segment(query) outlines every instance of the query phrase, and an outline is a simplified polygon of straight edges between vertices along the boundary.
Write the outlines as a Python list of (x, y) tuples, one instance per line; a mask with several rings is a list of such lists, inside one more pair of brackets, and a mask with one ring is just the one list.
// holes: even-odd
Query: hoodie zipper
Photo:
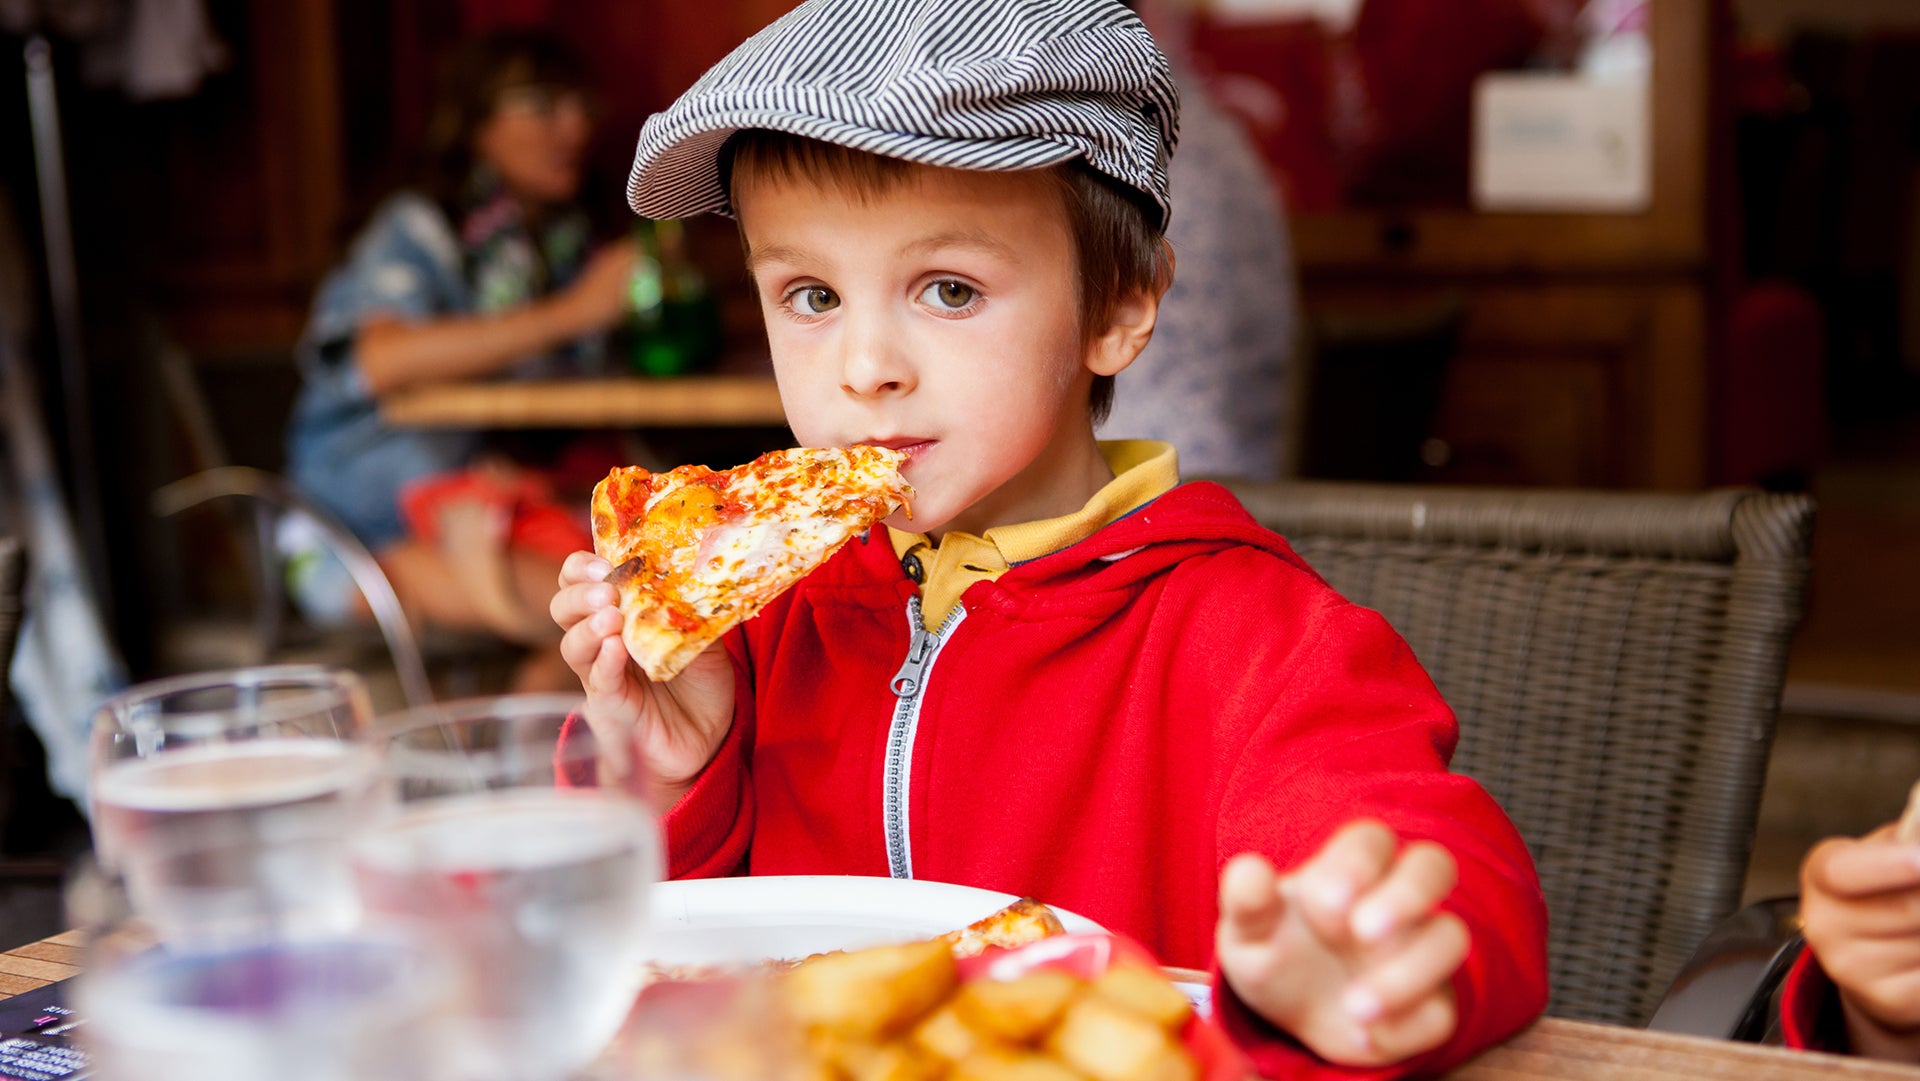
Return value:
[(907, 610), (910, 638), (906, 659), (891, 681), (890, 688), (897, 697), (887, 741), (883, 793), (883, 821), (890, 874), (896, 878), (912, 878), (907, 804), (914, 737), (917, 730), (924, 690), (937, 655), (966, 615), (965, 608), (957, 603), (938, 628), (930, 633), (924, 625), (920, 597), (909, 597)]

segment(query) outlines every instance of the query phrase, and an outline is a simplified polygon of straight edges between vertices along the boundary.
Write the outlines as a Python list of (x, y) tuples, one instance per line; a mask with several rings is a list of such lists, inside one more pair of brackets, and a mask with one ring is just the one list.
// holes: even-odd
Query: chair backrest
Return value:
[(1461, 737), (1453, 767), (1485, 784), (1521, 829), (1538, 866), (1550, 909), (1551, 1014), (1642, 1025), (1693, 948), (1739, 903), (1790, 639), (1800, 615), (1813, 513), (1810, 498), (1737, 489), (1688, 494), (1447, 488), (1302, 482), (1234, 487), (1255, 518), (1278, 532), (1344, 596), (1380, 611), (1409, 642), (1460, 719)]
[(274, 536), (282, 518), (301, 518), (343, 565), (366, 600), (388, 650), (404, 697), (411, 708), (431, 704), (434, 699), (418, 639), (390, 581), (372, 553), (343, 525), (278, 475), (244, 466), (224, 466), (198, 472), (162, 487), (152, 496), (155, 513), (166, 517), (214, 499), (237, 499), (252, 512), (254, 563), (252, 579), (259, 596), (255, 630), (264, 649), (277, 640), (284, 601), (284, 569)]

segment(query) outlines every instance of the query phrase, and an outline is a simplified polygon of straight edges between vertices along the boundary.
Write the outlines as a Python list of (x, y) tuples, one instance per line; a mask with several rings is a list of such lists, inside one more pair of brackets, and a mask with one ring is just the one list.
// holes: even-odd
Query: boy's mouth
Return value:
[(883, 448), (903, 451), (907, 453), (909, 463), (917, 459), (935, 444), (935, 440), (913, 437), (901, 437), (887, 440), (862, 440), (865, 444)]

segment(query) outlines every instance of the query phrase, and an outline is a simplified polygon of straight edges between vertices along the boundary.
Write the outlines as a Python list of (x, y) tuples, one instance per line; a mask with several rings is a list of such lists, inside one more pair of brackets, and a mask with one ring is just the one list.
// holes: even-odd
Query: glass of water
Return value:
[(77, 984), (74, 1004), (86, 1023), (79, 1032), (99, 1081), (424, 1081), (462, 1081), (445, 1072), (445, 1050), (433, 1043), (437, 1018), (451, 986), (439, 954), (403, 937), (351, 932), (221, 945), (165, 945), (108, 959), (96, 948)]
[(583, 704), (576, 695), (514, 695), (454, 702), (382, 719), (377, 744), (390, 799), (354, 847), (353, 861), (369, 926), (409, 930), (439, 944), (455, 975), (452, 1034), (442, 1045), (460, 1049), (453, 1071), (470, 1081), (549, 1081), (574, 1075), (600, 1054), (630, 1009), (640, 982), (650, 889), (662, 872), (662, 844), (645, 796), (599, 769), (598, 751), (587, 725), (570, 721)]
[(368, 810), (377, 777), (375, 753), (365, 738), (372, 712), (365, 686), (351, 671), (315, 665), (282, 665), (212, 671), (139, 684), (104, 701), (95, 712), (90, 747), (90, 800), (96, 852), (102, 863), (124, 879), (132, 907), (165, 941), (203, 945), (291, 933), (343, 931), (356, 923), (359, 908), (345, 848)]

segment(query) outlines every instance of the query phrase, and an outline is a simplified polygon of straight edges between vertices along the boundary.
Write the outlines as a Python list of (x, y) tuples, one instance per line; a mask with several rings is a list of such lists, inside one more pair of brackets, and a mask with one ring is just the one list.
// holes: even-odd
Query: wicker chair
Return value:
[(1519, 826), (1537, 862), (1550, 908), (1551, 1014), (1634, 1026), (1646, 1023), (1680, 966), (1740, 899), (1790, 636), (1800, 616), (1813, 512), (1811, 499), (1739, 489), (1682, 494), (1440, 488), (1303, 482), (1232, 486), (1258, 520), (1279, 532), (1343, 595), (1381, 611), (1408, 640), (1460, 718), (1462, 735), (1453, 766), (1483, 782)]

